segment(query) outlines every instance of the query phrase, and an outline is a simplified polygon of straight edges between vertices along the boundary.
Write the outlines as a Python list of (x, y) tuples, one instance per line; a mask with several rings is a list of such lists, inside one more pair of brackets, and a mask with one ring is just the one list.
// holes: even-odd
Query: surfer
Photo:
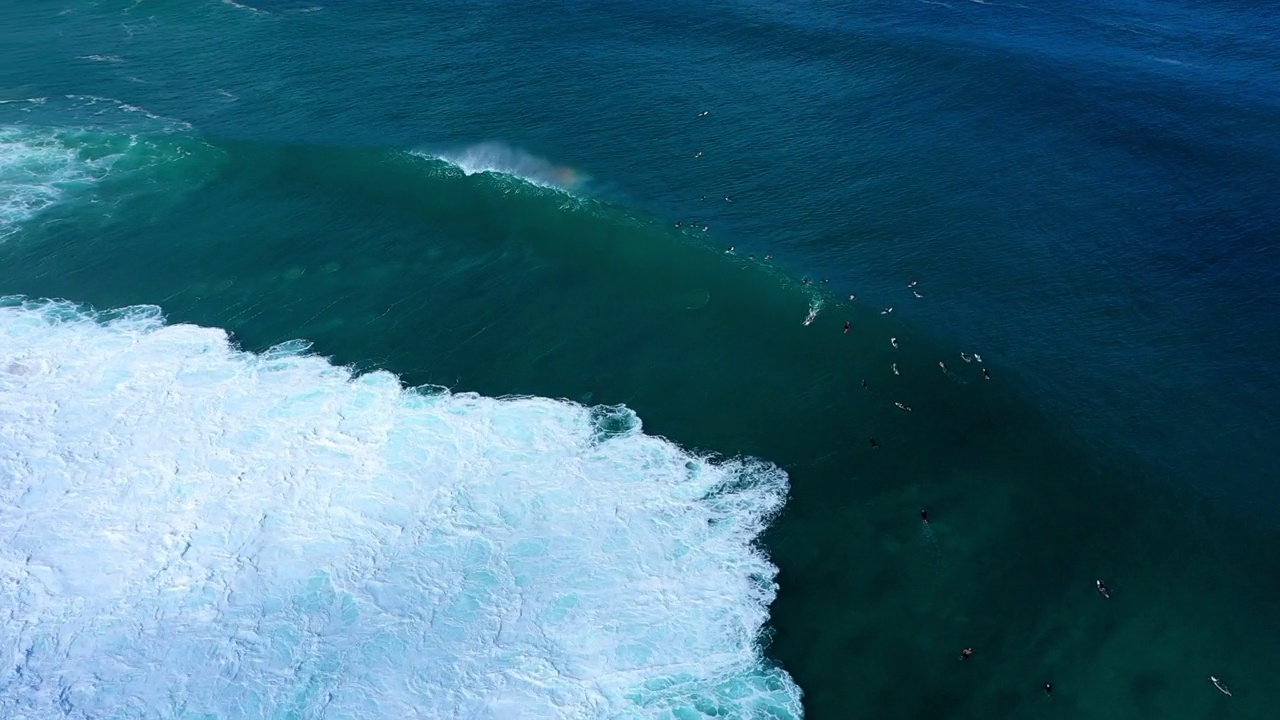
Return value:
[(703, 194), (700, 199), (702, 200), (700, 201), (705, 201), (707, 195)]
[(972, 647), (968, 647), (961, 651), (959, 658), (961, 661), (969, 659), (974, 653), (974, 649)]
[(851, 328), (851, 322), (847, 320), (844, 326), (844, 333), (847, 334), (850, 332)]
[(895, 402), (895, 406), (904, 411), (908, 412), (912, 411), (910, 407), (901, 402)]
[(806, 285), (806, 286), (810, 284), (810, 279), (807, 277), (803, 277), (802, 280), (802, 284)]
[(890, 341), (893, 348), (896, 349), (899, 347), (896, 337), (891, 337)]
[(849, 297), (849, 300), (853, 301), (857, 299), (855, 294), (851, 294)]
[(983, 368), (982, 370), (982, 374), (985, 380), (991, 380), (991, 377), (987, 369)]
[(869, 386), (866, 380), (864, 378), (861, 382), (861, 385), (864, 390), (869, 390)]
[(1053, 688), (1052, 683), (1048, 682), (1044, 682), (1044, 690), (1046, 695), (1051, 695)]
[(913, 280), (911, 281), (910, 281), (907, 287), (909, 288), (913, 288), (917, 285), (917, 281)]
[(703, 232), (707, 232), (709, 230), (709, 226), (708, 225), (704, 225), (702, 229)]
[(916, 291), (913, 290), (913, 295), (917, 298), (923, 298), (923, 295), (922, 295)]
[(698, 114), (699, 118), (707, 116), (709, 113), (709, 111), (703, 111)]
[(871, 437), (869, 442), (872, 449), (874, 450), (879, 448), (877, 440), (873, 437)]
[(675, 223), (675, 227), (678, 228), (679, 228), (682, 226), (682, 222), (680, 221), (676, 221)]
[(892, 363), (891, 366), (892, 372), (896, 375), (900, 375), (900, 374), (896, 366), (896, 363)]
[(1110, 598), (1109, 591), (1106, 585), (1100, 580), (1096, 580), (1096, 584), (1097, 590), (1101, 596), (1108, 599)]
[(767, 260), (771, 260), (773, 256), (772, 253), (767, 253), (764, 258), (767, 262)]
[(1218, 689), (1223, 693), (1228, 696), (1232, 696), (1232, 693), (1223, 685), (1219, 679), (1214, 676), (1209, 676), (1209, 679), (1215, 686)]
[(734, 252), (735, 248), (734, 246), (729, 246), (725, 252), (727, 253), (725, 254), (731, 254)]
[(929, 520), (928, 518), (928, 514), (927, 510), (923, 509), (920, 512), (920, 516), (924, 524), (928, 524)]
[(820, 280), (822, 284), (826, 284), (829, 283), (829, 279), (824, 278)]
[(730, 196), (725, 196), (725, 201), (729, 203), (733, 203), (733, 201)]
[(891, 313), (894, 309), (891, 307), (886, 307), (881, 313), (882, 315), (886, 315)]
[(703, 154), (703, 152), (701, 151), (697, 151), (694, 157), (696, 158), (700, 158)]
[(973, 357), (977, 362), (981, 363), (982, 359), (980, 355), (976, 353), (974, 353)]
[(964, 362), (969, 363), (972, 361), (972, 356), (967, 355), (961, 350), (960, 356)]
[(948, 370), (947, 369), (943, 361), (939, 361), (938, 366), (942, 369), (944, 373)]

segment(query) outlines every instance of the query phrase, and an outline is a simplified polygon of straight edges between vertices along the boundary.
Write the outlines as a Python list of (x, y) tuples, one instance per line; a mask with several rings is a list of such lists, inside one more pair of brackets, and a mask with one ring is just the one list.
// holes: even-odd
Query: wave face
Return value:
[(0, 644), (13, 655), (0, 679), (0, 716), (154, 718), (483, 718), (800, 717), (799, 690), (786, 674), (763, 659), (759, 641), (775, 591), (775, 569), (753, 542), (786, 499), (787, 477), (771, 464), (697, 458), (662, 439), (645, 435), (632, 411), (536, 398), (497, 399), (406, 388), (385, 371), (356, 376), (292, 342), (259, 354), (237, 351), (222, 330), (166, 324), (154, 306), (95, 314), (70, 303), (0, 300), (0, 592), (9, 617), (0, 629)]

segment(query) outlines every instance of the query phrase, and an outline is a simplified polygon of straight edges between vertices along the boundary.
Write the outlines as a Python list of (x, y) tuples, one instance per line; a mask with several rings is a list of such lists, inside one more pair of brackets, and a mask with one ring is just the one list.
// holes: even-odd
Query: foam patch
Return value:
[(711, 461), (644, 433), (639, 419), (625, 407), (593, 408), (542, 398), (495, 399), (431, 389), (407, 389), (385, 371), (356, 376), (292, 342), (261, 354), (238, 351), (222, 330), (167, 324), (153, 306), (97, 314), (68, 303), (0, 300), (0, 598), (7, 618), (0, 628), (0, 716), (38, 718), (589, 718), (800, 717), (800, 692), (787, 674), (763, 659), (760, 645), (777, 572), (754, 541), (786, 499), (787, 477), (775, 466), (753, 461)]

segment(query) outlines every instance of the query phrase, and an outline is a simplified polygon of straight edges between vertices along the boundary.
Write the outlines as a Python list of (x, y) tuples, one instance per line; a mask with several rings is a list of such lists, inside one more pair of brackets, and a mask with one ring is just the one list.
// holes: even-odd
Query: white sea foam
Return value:
[[(112, 98), (92, 95), (69, 94), (63, 97), (83, 123), (93, 123), (89, 126), (119, 127), (123, 122), (140, 131), (169, 133), (190, 131), (194, 128), (187, 122), (156, 114), (144, 108)], [(154, 122), (140, 123), (130, 115), (143, 117)]]
[(86, 187), (106, 176), (112, 166), (123, 154), (123, 150), (85, 153), (81, 134), (74, 132), (30, 129), (0, 125), (0, 240), (13, 233), (18, 224), (57, 202), (68, 191), (78, 187)]
[(258, 355), (235, 350), (222, 330), (165, 324), (157, 308), (142, 307), (96, 315), (66, 303), (0, 299), (0, 653), (0, 717), (11, 718), (487, 718), (800, 717), (799, 691), (787, 675), (763, 661), (758, 642), (774, 592), (774, 568), (753, 541), (784, 501), (787, 477), (766, 463), (700, 459), (641, 431), (637, 417), (624, 408), (592, 408), (540, 398), (499, 399), (404, 389), (385, 371), (356, 377), (292, 342)]
[(221, 0), (224, 4), (232, 6), (241, 10), (245, 10), (255, 14), (269, 14), (267, 11), (238, 2), (235, 0)]
[[(82, 95), (0, 102), (0, 240), (14, 233), (22, 222), (29, 220), (49, 207), (100, 185), (104, 179), (147, 170), (152, 182), (134, 188), (138, 192), (153, 192), (161, 187), (166, 195), (177, 197), (177, 191), (203, 181), (215, 164), (205, 162), (218, 151), (190, 135), (190, 125), (114, 99)], [(170, 166), (158, 176), (154, 173), (162, 166)]]
[(555, 164), (547, 160), (501, 143), (490, 142), (472, 145), (461, 149), (439, 152), (415, 151), (414, 155), (444, 161), (468, 176), (485, 173), (499, 174), (519, 179), (540, 187), (553, 188), (570, 192), (580, 188), (588, 179), (584, 174), (570, 167)]

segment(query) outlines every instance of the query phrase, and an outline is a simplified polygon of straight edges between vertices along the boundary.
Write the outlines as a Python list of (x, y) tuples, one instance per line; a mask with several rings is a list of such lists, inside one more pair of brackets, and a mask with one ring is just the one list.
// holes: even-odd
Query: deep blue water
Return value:
[[(761, 541), (780, 574), (760, 656), (795, 679), (811, 717), (1139, 716), (1262, 717), (1277, 662), (1275, 604), (1280, 332), (1280, 202), (1280, 13), (1251, 2), (657, 2), (189, 2), (10, 2), (0, 12), (0, 294), (63, 299), (104, 309), (155, 303), (171, 320), (227, 329), (249, 351), (302, 336), (335, 361), (487, 396), (538, 395), (588, 404), (626, 403), (653, 433), (691, 450), (756, 457), (788, 472), (791, 499)], [(993, 656), (980, 680), (956, 676), (955, 652), (968, 643)], [(1100, 617), (1092, 580), (1103, 570), (1128, 606)], [(217, 718), (287, 716), (267, 701), (260, 713), (209, 706)], [(947, 518), (921, 537), (915, 513), (925, 503)], [(1037, 688), (1046, 673), (1062, 678), (1050, 712)], [(491, 716), (558, 716), (536, 701)], [(13, 417), (4, 426), (14, 458), (27, 454)], [(1221, 697), (1203, 677), (1220, 672), (1237, 694)], [(993, 381), (961, 359), (978, 352)], [(128, 717), (181, 717), (136, 707)], [(31, 700), (30, 717), (54, 717)], [(800, 323), (820, 298), (814, 325)]]

